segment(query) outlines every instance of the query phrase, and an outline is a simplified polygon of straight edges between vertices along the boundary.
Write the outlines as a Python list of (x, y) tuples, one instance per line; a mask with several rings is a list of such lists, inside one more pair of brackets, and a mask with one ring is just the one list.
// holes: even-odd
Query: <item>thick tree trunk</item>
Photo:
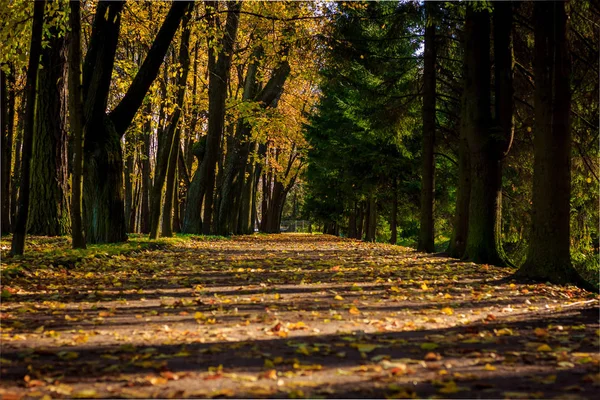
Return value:
[(426, 2), (427, 23), (425, 30), (424, 67), (423, 76), (424, 81), (422, 114), (423, 122), (421, 199), (420, 210), (420, 230), (417, 251), (431, 252), (435, 251), (434, 240), (434, 220), (433, 216), (434, 198), (434, 180), (435, 168), (434, 159), (436, 103), (436, 63), (435, 32), (436, 28), (433, 17), (435, 8), (437, 4), (433, 2)]
[(84, 66), (84, 87), (86, 124), (85, 135), (85, 151), (86, 157), (84, 187), (85, 218), (89, 242), (95, 243), (117, 242), (126, 240), (126, 227), (124, 211), (122, 179), (123, 167), (120, 140), (133, 119), (158, 71), (182, 17), (185, 12), (193, 3), (189, 2), (174, 2), (157, 35), (143, 63), (124, 97), (109, 115), (105, 114), (115, 53), (118, 40), (122, 2), (100, 2), (97, 8), (89, 48)]
[(33, 152), (31, 164), (31, 195), (28, 225), (28, 232), (35, 235), (56, 236), (68, 234), (71, 228), (69, 200), (68, 196), (69, 191), (67, 116), (67, 51), (65, 38), (58, 35), (58, 28), (51, 26), (49, 44), (42, 51), (38, 78), (33, 146)]
[(565, 2), (536, 2), (534, 6), (535, 58), (534, 56), (535, 94), (534, 167), (533, 190), (532, 222), (529, 247), (526, 263), (518, 270), (518, 275), (538, 280), (556, 283), (582, 283), (572, 266), (570, 256), (570, 184), (571, 138), (569, 117), (571, 106), (569, 53), (567, 47)]
[(39, 61), (42, 49), (42, 34), (44, 18), (45, 1), (38, 1), (34, 3), (34, 11), (32, 25), (32, 32), (25, 91), (26, 93), (24, 119), (23, 142), (21, 173), (21, 181), (18, 207), (11, 246), (11, 254), (16, 255), (22, 255), (24, 250), (25, 238), (27, 225), (29, 206), (30, 167), (33, 143), (34, 115), (36, 95), (37, 76)]
[(69, 53), (68, 86), (69, 95), (68, 99), (69, 105), (69, 122), (73, 144), (73, 163), (71, 209), (72, 233), (72, 248), (86, 248), (86, 243), (83, 226), (82, 205), (83, 139), (83, 115), (84, 115), (81, 83), (81, 38), (80, 5), (78, 1), (69, 2), (70, 6), (70, 25), (71, 31)]
[(468, 234), (465, 252), (465, 257), (475, 262), (499, 265), (504, 264), (498, 251), (495, 233), (499, 211), (498, 192), (501, 188), (498, 157), (498, 142), (491, 128), (490, 99), (490, 16), (487, 10), (474, 11), (472, 7), (468, 7), (465, 25), (466, 44), (465, 48), (466, 68), (466, 84), (464, 91), (467, 97), (466, 104), (466, 133), (470, 155), (471, 179)]
[(85, 119), (84, 132), (84, 158), (83, 203), (86, 238), (90, 243), (107, 243), (125, 241), (127, 237), (124, 210), (123, 185), (123, 166), (120, 136), (115, 129), (111, 119), (105, 115), (114, 60), (118, 39), (123, 2), (99, 2), (92, 29), (89, 48), (85, 59), (83, 72), (84, 115)]

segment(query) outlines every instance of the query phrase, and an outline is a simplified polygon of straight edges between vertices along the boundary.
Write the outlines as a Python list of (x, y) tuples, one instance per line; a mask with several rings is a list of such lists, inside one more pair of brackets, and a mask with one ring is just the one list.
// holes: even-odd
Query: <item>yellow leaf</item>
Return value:
[(484, 366), (485, 371), (486, 370), (491, 371), (495, 371), (497, 368), (494, 366), (488, 363)]
[(357, 307), (353, 306), (351, 306), (348, 311), (351, 314), (356, 315), (360, 315), (360, 311)]
[(442, 313), (446, 314), (447, 315), (453, 315), (454, 312), (452, 308), (448, 307), (445, 307), (441, 309)]
[(537, 347), (536, 351), (541, 352), (551, 352), (552, 350), (552, 349), (549, 345), (545, 344), (543, 344), (538, 347)]
[(428, 290), (428, 286), (424, 283), (420, 286), (423, 291), (424, 291)]
[(334, 298), (334, 300), (342, 301), (344, 300), (342, 296), (338, 295), (337, 294)]

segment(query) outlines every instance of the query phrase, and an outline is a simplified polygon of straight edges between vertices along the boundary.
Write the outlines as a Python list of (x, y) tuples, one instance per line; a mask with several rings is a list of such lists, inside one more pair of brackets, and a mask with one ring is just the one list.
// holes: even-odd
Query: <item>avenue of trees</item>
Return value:
[(282, 217), (310, 219), (315, 230), (358, 239), (412, 244), (424, 252), (446, 251), (451, 256), (485, 264), (519, 267), (518, 274), (531, 279), (583, 284), (573, 263), (598, 264), (598, 76), (600, 7), (594, 2), (310, 2), (178, 1), (174, 2), (72, 1), (11, 2), (2, 9), (1, 100), (2, 109), (1, 234), (12, 233), (12, 254), (23, 254), (27, 235), (72, 235), (74, 247), (125, 241), (129, 233), (147, 234), (152, 240), (177, 233), (219, 235), (279, 232)]

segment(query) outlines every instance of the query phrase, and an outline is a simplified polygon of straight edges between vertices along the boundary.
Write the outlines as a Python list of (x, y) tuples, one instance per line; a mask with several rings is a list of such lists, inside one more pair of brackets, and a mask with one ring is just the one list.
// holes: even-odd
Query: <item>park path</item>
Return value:
[(598, 296), (572, 287), (511, 282), (509, 270), (418, 253), (405, 247), (360, 242), (321, 235), (284, 234), (235, 237), (229, 240), (175, 239), (155, 248), (118, 255), (85, 257), (68, 266), (65, 260), (48, 265), (30, 258), (26, 269), (3, 278), (1, 314), (0, 394), (3, 399), (45, 397), (82, 398), (281, 397), (396, 398), (400, 397), (487, 398), (593, 398), (600, 391)]

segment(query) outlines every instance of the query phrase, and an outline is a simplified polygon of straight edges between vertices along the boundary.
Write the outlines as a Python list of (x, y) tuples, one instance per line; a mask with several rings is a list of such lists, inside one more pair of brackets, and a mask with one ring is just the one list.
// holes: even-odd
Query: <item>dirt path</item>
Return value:
[(328, 236), (288, 235), (241, 237), (221, 241), (177, 240), (165, 248), (112, 257), (87, 258), (68, 270), (60, 265), (30, 267), (27, 271), (3, 280), (0, 393), (3, 399), (26, 397), (237, 397), (339, 397), (377, 398), (410, 397), (505, 398), (593, 398), (600, 391), (598, 297), (580, 290), (549, 285), (513, 283), (506, 279), (509, 270), (420, 254), (406, 248), (344, 240)]

